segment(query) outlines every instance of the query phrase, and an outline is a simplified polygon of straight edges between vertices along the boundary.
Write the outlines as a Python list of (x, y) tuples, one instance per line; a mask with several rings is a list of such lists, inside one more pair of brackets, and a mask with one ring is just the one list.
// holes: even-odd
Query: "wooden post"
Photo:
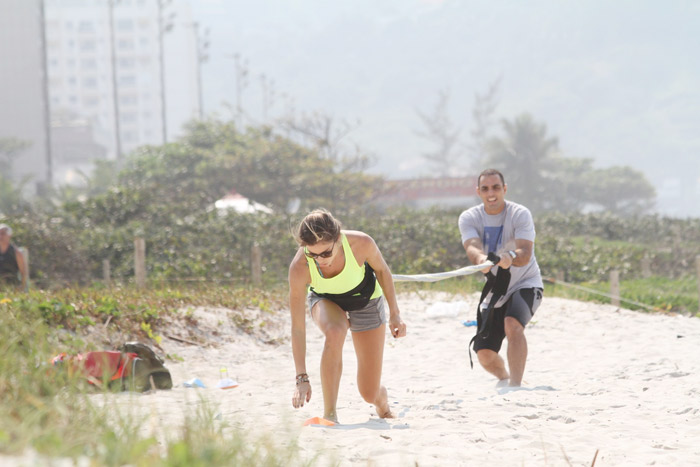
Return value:
[(643, 278), (647, 278), (651, 277), (651, 259), (647, 256), (645, 255), (641, 260), (641, 268), (642, 276)]
[(258, 244), (254, 243), (251, 249), (251, 280), (253, 285), (258, 286), (262, 283), (262, 256), (260, 248)]
[(681, 229), (679, 225), (675, 224), (671, 228), (673, 235), (673, 252), (674, 256), (679, 257), (681, 256), (681, 245), (682, 241), (681, 236)]
[(145, 287), (146, 277), (146, 272), (145, 257), (146, 253), (145, 244), (145, 239), (138, 237), (134, 241), (134, 259), (135, 281), (137, 287), (141, 288)]
[(698, 286), (699, 302), (699, 306), (698, 311), (700, 314), (700, 255), (696, 256), (696, 271), (698, 279)]
[(610, 273), (610, 286), (612, 298), (611, 301), (612, 305), (616, 306), (620, 306), (620, 290), (619, 275), (619, 271), (613, 269)]
[(565, 276), (564, 271), (560, 270), (558, 270), (556, 271), (556, 275), (555, 277), (556, 283), (560, 283), (565, 281)]
[(30, 263), (29, 250), (25, 247), (19, 247), (19, 249), (24, 259), (25, 264), (27, 281), (26, 286), (26, 291), (30, 290), (29, 289), (30, 281)]
[(111, 286), (111, 270), (110, 263), (109, 259), (105, 259), (104, 261), (103, 259), (102, 265), (103, 281), (106, 286)]

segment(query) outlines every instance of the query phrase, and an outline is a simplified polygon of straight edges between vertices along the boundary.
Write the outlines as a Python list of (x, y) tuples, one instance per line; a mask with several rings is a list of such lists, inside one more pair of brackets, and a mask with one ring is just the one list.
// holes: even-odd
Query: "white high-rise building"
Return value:
[[(107, 149), (107, 157), (116, 158), (118, 150), (115, 119), (118, 113), (121, 154), (126, 154), (138, 146), (164, 143), (164, 128), (167, 141), (173, 141), (181, 132), (184, 123), (199, 116), (196, 37), (188, 3), (159, 0), (46, 0), (45, 10), (49, 87), (52, 122), (53, 126), (88, 125), (95, 143)], [(165, 109), (162, 108), (161, 53), (160, 43), (162, 23), (165, 94)]]
[(0, 174), (17, 182), (26, 181), (25, 190), (33, 191), (52, 179), (52, 171), (47, 134), (48, 123), (46, 101), (44, 91), (44, 80), (41, 26), (42, 22), (41, 5), (40, 0), (0, 0), (0, 140), (7, 142), (21, 142), (24, 148), (15, 152), (9, 173)]

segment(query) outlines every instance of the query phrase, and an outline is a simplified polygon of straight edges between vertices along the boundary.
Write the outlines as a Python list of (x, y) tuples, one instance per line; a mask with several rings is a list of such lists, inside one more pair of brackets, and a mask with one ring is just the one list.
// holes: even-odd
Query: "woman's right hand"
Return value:
[(304, 402), (309, 402), (311, 397), (312, 391), (311, 386), (309, 382), (302, 382), (296, 386), (293, 398), (292, 403), (295, 408), (303, 407)]

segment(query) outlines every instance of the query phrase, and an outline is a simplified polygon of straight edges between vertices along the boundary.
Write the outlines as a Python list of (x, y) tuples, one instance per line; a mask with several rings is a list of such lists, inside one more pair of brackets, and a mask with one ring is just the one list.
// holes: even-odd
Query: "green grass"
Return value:
[(158, 328), (168, 320), (173, 319), (175, 311), (197, 306), (209, 306), (224, 307), (239, 312), (233, 319), (242, 324), (249, 324), (243, 310), (252, 306), (271, 313), (286, 306), (286, 289), (278, 285), (267, 290), (242, 286), (234, 287), (206, 284), (197, 284), (178, 288), (170, 287), (151, 288), (142, 290), (132, 287), (119, 287), (115, 288), (93, 287), (68, 288), (56, 290), (33, 290), (28, 294), (17, 292), (0, 292), (0, 299), (11, 313), (15, 313), (25, 318), (43, 322), (52, 327), (78, 331), (97, 324), (107, 325), (132, 336), (158, 340)]
[[(88, 396), (93, 390), (79, 377), (50, 364), (50, 359), (57, 353), (57, 348), (70, 353), (84, 351), (85, 342), (75, 338), (66, 338), (67, 333), (56, 333), (52, 321), (59, 319), (70, 322), (73, 313), (79, 318), (84, 311), (94, 315), (100, 306), (107, 306), (109, 316), (116, 316), (121, 309), (108, 300), (122, 300), (120, 293), (137, 297), (136, 304), (152, 300), (161, 304), (173, 299), (174, 290), (145, 292), (123, 291), (103, 296), (94, 291), (74, 290), (51, 295), (35, 293), (28, 297), (4, 296), (0, 300), (0, 433), (0, 453), (19, 455), (31, 450), (52, 459), (65, 458), (70, 459), (89, 458), (92, 465), (118, 466), (123, 465), (148, 466), (215, 466), (219, 465), (266, 466), (300, 465), (304, 463), (293, 440), (289, 439), (285, 448), (283, 439), (254, 439), (216, 419), (214, 408), (201, 403), (197, 412), (189, 414), (181, 429), (169, 437), (164, 446), (159, 445), (153, 435), (145, 434), (141, 427), (144, 421), (137, 415), (117, 412), (115, 403), (97, 408)], [(217, 297), (242, 298), (227, 291), (221, 291)], [(246, 290), (238, 292), (245, 295), (253, 292)], [(214, 300), (212, 295), (200, 300)]]
[[(697, 278), (690, 276), (678, 279), (670, 279), (656, 276), (648, 278), (625, 280), (620, 281), (621, 305), (625, 308), (636, 310), (650, 311), (646, 308), (630, 302), (640, 303), (660, 312), (677, 312), (700, 317), (698, 301), (698, 289)], [(558, 296), (572, 299), (602, 303), (611, 303), (610, 298), (594, 293), (573, 289), (565, 285), (547, 284), (545, 290), (546, 295)], [(585, 282), (578, 285), (597, 291), (603, 294), (610, 294), (610, 282)], [(624, 299), (631, 301), (626, 303)]]

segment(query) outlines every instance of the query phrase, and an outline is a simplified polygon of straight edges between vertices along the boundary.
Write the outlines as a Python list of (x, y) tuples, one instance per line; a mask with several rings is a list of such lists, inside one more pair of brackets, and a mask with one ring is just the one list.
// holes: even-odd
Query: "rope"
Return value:
[(445, 272), (428, 274), (408, 275), (393, 274), (392, 277), (394, 281), (416, 282), (435, 282), (449, 278), (473, 274), (480, 271), (489, 266), (493, 266), (492, 261), (487, 261), (481, 264), (464, 267), (456, 270)]
[[(434, 282), (450, 278), (473, 274), (482, 270), (488, 266), (493, 266), (492, 261), (487, 261), (482, 264), (469, 266), (455, 270), (446, 272), (427, 274), (408, 275), (392, 274), (393, 280), (397, 282)], [(632, 300), (606, 293), (597, 290), (543, 276), (543, 280), (552, 284), (565, 286), (592, 294), (608, 298), (612, 300), (616, 299), (645, 309), (651, 311), (659, 311), (658, 308)]]
[(653, 307), (649, 305), (632, 300), (610, 294), (586, 287), (562, 281), (547, 277), (543, 277), (542, 279), (547, 282), (551, 283), (555, 285), (561, 285), (582, 291), (596, 295), (608, 298), (612, 300), (617, 299), (622, 302), (625, 302), (645, 309), (649, 311), (659, 311), (659, 308)]

